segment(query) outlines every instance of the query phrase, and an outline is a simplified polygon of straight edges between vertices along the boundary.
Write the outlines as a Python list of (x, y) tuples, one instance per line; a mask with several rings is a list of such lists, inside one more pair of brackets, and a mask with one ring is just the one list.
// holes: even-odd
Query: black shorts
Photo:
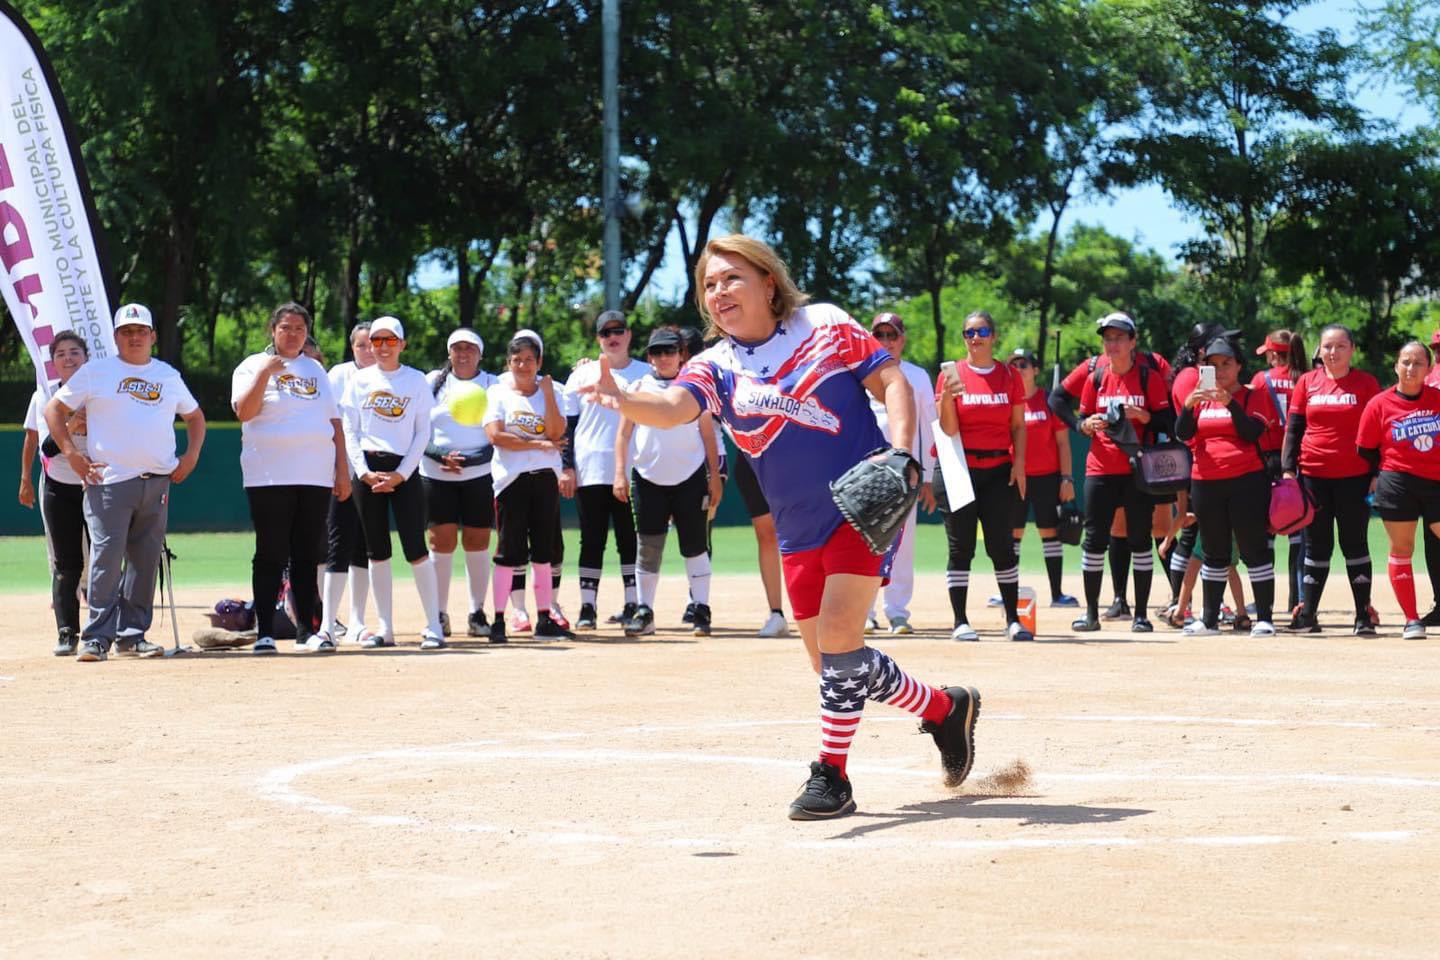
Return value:
[(450, 481), (422, 477), (427, 509), (427, 528), (439, 525), (457, 524), (467, 529), (491, 529), (494, 525), (494, 497), (492, 476), (486, 475), (464, 481)]
[(1059, 526), (1059, 492), (1061, 480), (1061, 473), (1057, 472), (1052, 474), (1026, 477), (1026, 496), (1022, 501), (1016, 489), (1014, 499), (1015, 508), (1013, 525), (1014, 529), (1022, 529), (1026, 526), (1031, 508), (1033, 508), (1036, 526), (1041, 529), (1053, 529)]
[(733, 472), (735, 483), (740, 492), (750, 518), (752, 519), (769, 514), (771, 510), (751, 466), (747, 455), (741, 453), (736, 456)]
[(1374, 503), (1383, 520), (1401, 522), (1418, 520), (1422, 516), (1427, 527), (1440, 520), (1440, 482), (1410, 474), (1392, 471), (1381, 471), (1375, 488)]
[(692, 557), (707, 552), (706, 536), (708, 472), (703, 464), (689, 478), (676, 485), (662, 485), (653, 483), (632, 470), (631, 499), (638, 534), (664, 536), (673, 518), (682, 557)]

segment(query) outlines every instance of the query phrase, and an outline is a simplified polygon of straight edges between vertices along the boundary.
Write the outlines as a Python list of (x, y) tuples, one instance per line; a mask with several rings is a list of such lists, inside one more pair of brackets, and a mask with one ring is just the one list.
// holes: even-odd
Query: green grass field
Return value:
[[(203, 534), (174, 534), (170, 539), (177, 584), (225, 586), (231, 593), (243, 593), (248, 585), (254, 537), (248, 533), (211, 533)], [(44, 541), (38, 537), (0, 537), (0, 594), (43, 592), (49, 589), (50, 579)], [(756, 571), (755, 540), (750, 527), (723, 527), (714, 529), (714, 567), (716, 574), (744, 574)], [(943, 527), (924, 523), (918, 528), (917, 570), (924, 574), (944, 571), (946, 551)], [(1044, 569), (1037, 533), (1030, 527), (1022, 547), (1022, 571), (1029, 575), (1042, 576)], [(1377, 572), (1381, 577), (1388, 546), (1380, 520), (1373, 520), (1370, 529), (1371, 556), (1377, 559)], [(672, 537), (667, 547), (664, 569), (665, 574), (683, 574), (683, 566)], [(578, 551), (578, 530), (566, 530), (567, 577), (572, 575)], [(1079, 571), (1079, 547), (1066, 547), (1066, 573)], [(989, 573), (991, 567), (981, 544), (973, 569)], [(1286, 550), (1280, 549), (1276, 561), (1277, 572), (1283, 579), (1287, 566)], [(613, 573), (616, 562), (612, 541), (605, 561)], [(457, 574), (463, 578), (463, 564), (457, 557)], [(401, 549), (396, 541), (393, 554), (399, 558)], [(404, 577), (403, 562), (397, 572)], [(982, 580), (980, 590), (990, 589)]]

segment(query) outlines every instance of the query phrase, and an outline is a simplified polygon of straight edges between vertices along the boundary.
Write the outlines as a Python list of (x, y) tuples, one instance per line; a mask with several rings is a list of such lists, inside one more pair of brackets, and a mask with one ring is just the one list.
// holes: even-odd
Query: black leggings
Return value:
[(496, 497), (496, 519), (498, 543), (494, 559), (495, 566), (522, 568), (528, 563), (551, 564), (560, 559), (556, 552), (557, 542), (562, 543), (560, 531), (558, 481), (553, 470), (543, 469), (515, 476)]
[(1132, 573), (1136, 593), (1134, 611), (1137, 618), (1145, 617), (1153, 574), (1153, 545), (1150, 537), (1154, 498), (1138, 489), (1131, 474), (1086, 476), (1084, 489), (1086, 534), (1082, 546), (1082, 573), (1085, 583), (1087, 615), (1096, 615), (1104, 568), (1104, 556), (1111, 543), (1110, 531), (1116, 510), (1124, 509), (1127, 524), (1126, 543), (1131, 549)]
[(1334, 548), (1334, 533), (1338, 526), (1341, 554), (1348, 560), (1369, 559), (1368, 536), (1370, 507), (1366, 500), (1371, 480), (1369, 474), (1337, 479), (1322, 478), (1305, 475), (1302, 480), (1316, 502), (1314, 519), (1306, 529), (1306, 550), (1307, 564), (1314, 566), (1329, 564)]
[(695, 557), (707, 551), (707, 515), (705, 501), (708, 491), (708, 472), (703, 464), (695, 473), (679, 484), (663, 485), (652, 483), (632, 469), (631, 498), (639, 534), (664, 536), (673, 517), (680, 552), (683, 557)]
[(1216, 627), (1230, 565), (1232, 539), (1247, 569), (1255, 597), (1257, 620), (1272, 621), (1274, 593), (1273, 548), (1267, 531), (1271, 485), (1265, 472), (1258, 470), (1240, 477), (1218, 480), (1192, 480), (1190, 496), (1204, 556), (1202, 573), (1205, 626)]
[(84, 539), (87, 529), (83, 512), (84, 486), (55, 481), (47, 476), (42, 479), (42, 510), (53, 556), (52, 567), (52, 602), (57, 628), (78, 635), (80, 631), (78, 590), (84, 566)]
[(327, 487), (300, 485), (245, 487), (256, 538), (255, 552), (252, 561), (252, 588), (258, 636), (273, 637), (276, 602), (287, 563), (291, 571), (291, 591), (295, 608), (297, 636), (303, 639), (312, 621), (317, 601), (316, 566), (324, 555), (326, 509), (331, 490)]
[(576, 494), (580, 529), (580, 546), (579, 567), (583, 570), (599, 570), (603, 568), (603, 559), (610, 526), (614, 526), (617, 550), (622, 566), (633, 567), (636, 561), (637, 543), (634, 519), (629, 505), (614, 497), (612, 484), (596, 484), (579, 487)]
[[(368, 568), (368, 559), (364, 534), (358, 510), (358, 501), (354, 496), (342, 502), (332, 493), (328, 503), (326, 568), (329, 573), (344, 573), (351, 567)], [(363, 483), (352, 474), (351, 483), (352, 491), (357, 490)]]
[[(362, 525), (369, 558), (374, 561), (388, 561), (392, 554), (388, 514), (393, 513), (405, 560), (413, 564), (427, 557), (429, 552), (425, 542), (425, 507), (423, 489), (416, 471), (390, 493), (375, 494), (365, 482), (357, 480), (352, 488)], [(365, 450), (364, 454), (368, 468), (373, 472), (394, 471), (403, 460), (399, 455)]]
[(970, 570), (976, 548), (977, 526), (983, 528), (986, 552), (992, 562), (1008, 622), (1017, 621), (1018, 571), (1012, 527), (1015, 493), (1009, 482), (1012, 465), (1008, 462), (991, 467), (969, 469), (975, 496), (973, 501), (957, 510), (950, 510), (941, 472), (936, 470), (936, 495), (946, 531), (948, 552), (946, 580), (955, 624), (968, 623), (967, 602)]

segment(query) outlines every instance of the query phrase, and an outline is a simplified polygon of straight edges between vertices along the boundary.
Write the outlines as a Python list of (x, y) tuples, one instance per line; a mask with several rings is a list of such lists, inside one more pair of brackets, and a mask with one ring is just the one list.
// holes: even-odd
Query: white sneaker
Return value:
[(978, 633), (967, 623), (963, 623), (954, 627), (951, 633), (950, 637), (952, 641), (979, 641)]
[(1033, 633), (1025, 628), (1018, 622), (1012, 622), (1007, 627), (1007, 635), (1009, 640), (1019, 642), (1026, 642), (1033, 641), (1034, 637)]
[(303, 644), (297, 645), (300, 650), (313, 653), (328, 653), (336, 651), (336, 645), (330, 634), (323, 632), (311, 635)]
[[(1221, 633), (1218, 628), (1207, 627), (1201, 619), (1196, 619), (1182, 628), (1182, 634), (1186, 636), (1217, 636)], [(1273, 627), (1271, 632), (1273, 635)]]
[(1408, 640), (1421, 640), (1427, 638), (1426, 629), (1422, 621), (1418, 620), (1406, 621), (1403, 632), (1402, 638)]
[(1255, 622), (1251, 629), (1250, 634), (1251, 637), (1263, 637), (1274, 636), (1276, 632), (1272, 623), (1267, 621), (1260, 620)]
[(987, 607), (999, 607), (1003, 605), (1003, 599), (999, 594), (990, 596), (987, 600)]
[(444, 649), (447, 645), (442, 634), (436, 632), (427, 627), (421, 633), (421, 638), (420, 649), (427, 650)]
[(274, 639), (270, 637), (259, 637), (255, 642), (253, 646), (252, 653), (256, 655), (273, 655), (277, 653), (277, 648)]
[(789, 632), (788, 622), (782, 613), (773, 610), (764, 624), (759, 630), (757, 636), (763, 638), (773, 638), (787, 636)]
[(345, 634), (344, 640), (347, 644), (364, 645), (364, 641), (371, 636), (371, 632), (363, 623), (349, 626)]

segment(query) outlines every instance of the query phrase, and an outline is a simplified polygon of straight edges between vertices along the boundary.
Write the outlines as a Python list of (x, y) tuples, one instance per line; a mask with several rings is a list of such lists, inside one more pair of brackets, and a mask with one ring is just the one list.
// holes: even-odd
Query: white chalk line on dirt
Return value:
[[(1102, 715), (1080, 714), (1040, 716), (1013, 713), (1007, 714), (982, 713), (984, 722), (1043, 722), (1066, 723), (1072, 722), (1274, 728), (1279, 729), (1315, 728), (1373, 730), (1380, 729), (1403, 729), (1408, 731), (1429, 732), (1440, 728), (1401, 724), (1396, 725), (1365, 721), (1321, 720), (1174, 715)], [(770, 726), (815, 725), (814, 719), (748, 720), (722, 721), (706, 725), (706, 729), (741, 729)], [(691, 725), (636, 725), (622, 728), (621, 733), (647, 734), (686, 731), (696, 729)], [(906, 717), (867, 717), (865, 723), (915, 723), (914, 719)], [(553, 739), (573, 739), (581, 734), (557, 734)]]
[[(735, 837), (655, 837), (594, 830), (546, 831), (472, 822), (442, 822), (421, 817), (367, 813), (300, 791), (295, 782), (312, 775), (367, 762), (413, 761), (468, 763), (501, 760), (621, 765), (671, 763), (713, 765), (726, 764), (793, 770), (796, 762), (788, 759), (694, 752), (630, 750), (607, 748), (575, 750), (510, 748), (496, 739), (426, 747), (395, 748), (313, 760), (269, 770), (257, 783), (257, 791), (266, 799), (322, 815), (349, 818), (369, 826), (441, 829), (464, 833), (492, 834), (556, 845), (598, 844), (698, 848), (735, 846)], [(832, 848), (836, 845), (982, 851), (1035, 848), (1074, 848), (1178, 844), (1183, 845), (1249, 846), (1325, 841), (1406, 842), (1420, 834), (1409, 830), (1369, 830), (1317, 835), (1199, 835), (1175, 837), (1022, 837), (964, 840), (878, 836), (783, 841), (781, 845), (795, 849)], [(1392, 776), (1315, 773), (1273, 774), (1191, 774), (1119, 772), (1049, 773), (1034, 777), (1038, 782), (1109, 783), (1135, 782), (1341, 786), (1413, 789), (1440, 789), (1440, 779)], [(814, 721), (774, 720), (725, 722), (683, 726), (622, 728), (630, 733), (809, 724)], [(934, 770), (888, 765), (856, 764), (852, 768), (858, 773), (934, 779)], [(534, 736), (543, 741), (594, 739), (603, 734), (547, 733)]]

